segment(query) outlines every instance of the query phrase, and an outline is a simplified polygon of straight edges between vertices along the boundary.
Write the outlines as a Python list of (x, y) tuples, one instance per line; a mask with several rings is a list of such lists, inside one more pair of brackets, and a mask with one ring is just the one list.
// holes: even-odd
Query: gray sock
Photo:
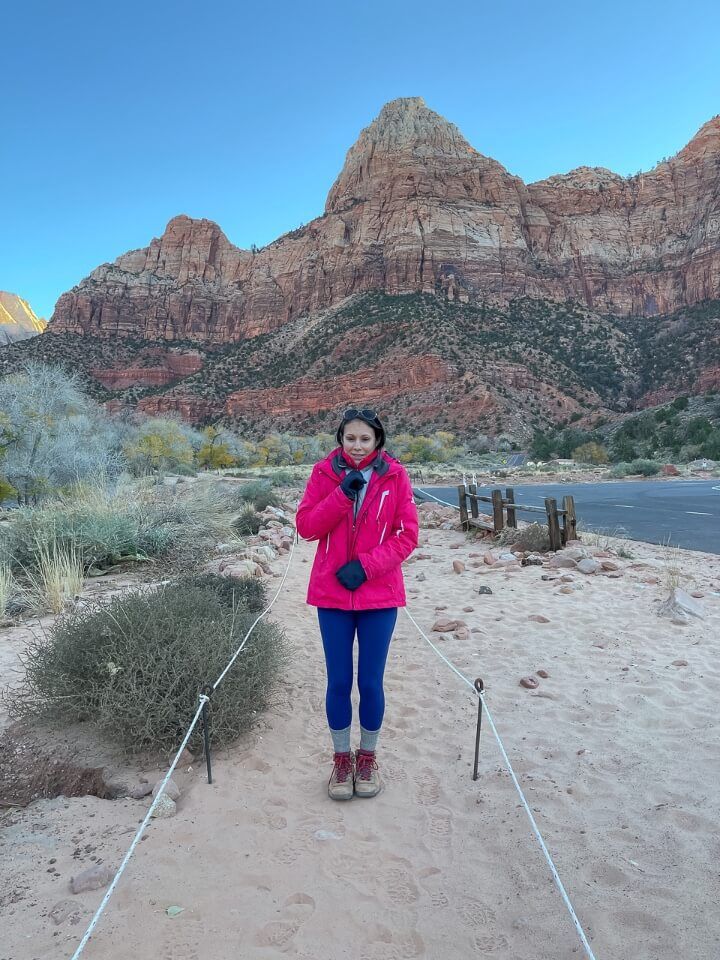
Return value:
[(351, 725), (341, 730), (335, 730), (331, 728), (330, 731), (332, 737), (334, 752), (339, 753), (350, 753)]
[(366, 751), (375, 752), (380, 729), (374, 731), (370, 731), (361, 726), (361, 732), (360, 749)]

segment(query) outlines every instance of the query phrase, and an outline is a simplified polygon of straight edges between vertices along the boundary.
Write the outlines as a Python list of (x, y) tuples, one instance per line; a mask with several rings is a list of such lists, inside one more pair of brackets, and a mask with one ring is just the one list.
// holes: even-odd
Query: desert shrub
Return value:
[(4, 563), (0, 563), (0, 622), (4, 619), (7, 613), (15, 591), (15, 580), (9, 564)]
[(1, 476), (0, 477), (0, 504), (12, 497), (16, 496), (17, 492), (14, 487)]
[(609, 476), (617, 479), (626, 477), (632, 472), (630, 468), (630, 463), (622, 461), (612, 466), (609, 472)]
[(547, 527), (540, 523), (535, 522), (518, 528), (506, 527), (500, 532), (497, 539), (500, 545), (507, 546), (518, 544), (525, 550), (536, 552), (546, 552), (550, 550), (550, 541)]
[(256, 511), (261, 512), (269, 506), (279, 506), (279, 500), (277, 495), (273, 493), (271, 486), (265, 481), (256, 481), (246, 484), (241, 487), (239, 494), (243, 501), (254, 506)]
[(124, 455), (132, 471), (137, 477), (151, 473), (183, 472), (187, 474), (194, 473), (195, 453), (202, 447), (203, 439), (199, 433), (186, 424), (170, 418), (155, 417), (147, 419), (136, 425), (125, 441), (123, 447)]
[(635, 474), (640, 474), (644, 476), (652, 476), (657, 475), (660, 471), (660, 465), (654, 461), (646, 459), (635, 459), (629, 465), (629, 472)]
[(0, 559), (26, 569), (37, 569), (39, 552), (45, 544), (71, 548), (78, 553), (84, 567), (105, 567), (127, 559), (163, 558), (181, 563), (191, 563), (205, 556), (217, 541), (231, 537), (230, 517), (225, 506), (210, 489), (191, 489), (182, 498), (163, 486), (136, 484), (119, 485), (115, 490), (87, 487), (37, 508), (22, 507), (11, 514), (11, 522), (0, 530)]
[(5, 482), (13, 486), (18, 503), (34, 503), (83, 478), (102, 475), (116, 476), (122, 465), (119, 435), (115, 424), (94, 401), (83, 394), (77, 381), (65, 371), (31, 361), (26, 364), (23, 370), (0, 379), (0, 450), (2, 454), (2, 470)]
[(262, 526), (262, 518), (256, 513), (255, 508), (251, 505), (247, 505), (241, 512), (232, 522), (233, 531), (240, 536), (256, 535)]
[[(52, 716), (68, 722), (89, 721), (133, 752), (146, 747), (169, 748), (179, 743), (196, 708), (201, 688), (218, 677), (256, 618), (258, 587), (237, 587), (250, 604), (240, 603), (223, 578), (207, 576), (197, 580), (187, 578), (159, 586), (156, 590), (129, 593), (63, 614), (44, 636), (37, 636), (28, 646), (24, 659), (26, 675), (22, 686), (4, 693), (12, 716)], [(259, 712), (269, 705), (274, 681), (287, 656), (284, 637), (278, 626), (263, 620), (254, 629), (239, 658), (211, 698), (213, 740), (219, 744), (230, 741), (251, 728)]]
[(581, 463), (599, 464), (603, 464), (609, 461), (607, 450), (601, 445), (595, 442), (588, 442), (576, 448), (572, 451), (572, 458)]

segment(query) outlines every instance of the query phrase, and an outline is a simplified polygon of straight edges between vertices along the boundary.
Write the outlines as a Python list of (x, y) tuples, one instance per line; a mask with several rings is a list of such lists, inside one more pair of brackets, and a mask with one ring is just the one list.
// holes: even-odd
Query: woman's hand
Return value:
[(348, 498), (353, 501), (357, 499), (357, 495), (366, 483), (365, 479), (360, 471), (356, 469), (347, 472), (340, 485), (341, 488)]
[(347, 589), (353, 591), (359, 588), (367, 579), (365, 572), (359, 560), (353, 560), (339, 568), (336, 572), (336, 576), (340, 583)]

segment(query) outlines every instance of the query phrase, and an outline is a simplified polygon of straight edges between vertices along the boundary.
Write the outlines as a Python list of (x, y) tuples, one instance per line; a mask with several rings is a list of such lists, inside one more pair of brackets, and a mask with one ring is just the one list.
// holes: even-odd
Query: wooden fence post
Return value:
[(466, 492), (465, 485), (463, 484), (457, 486), (460, 514), (461, 527), (466, 531), (469, 527), (466, 498)]
[(501, 490), (497, 489), (491, 492), (493, 510), (494, 532), (497, 536), (504, 528), (503, 507), (503, 502)]
[(577, 539), (577, 522), (575, 508), (574, 497), (570, 495), (565, 496), (563, 505), (565, 509), (563, 527), (563, 541), (565, 544), (569, 540)]
[(470, 502), (470, 510), (472, 518), (478, 518), (479, 513), (478, 502), (476, 498), (477, 492), (477, 484), (471, 484), (467, 486), (469, 494), (474, 495), (469, 498)]
[(505, 499), (507, 503), (507, 525), (510, 527), (517, 528), (516, 512), (514, 506), (514, 492), (513, 488), (506, 488), (505, 495)]
[(550, 543), (550, 548), (553, 552), (559, 550), (562, 546), (556, 499), (552, 498), (545, 498), (545, 506), (547, 514), (548, 528)]

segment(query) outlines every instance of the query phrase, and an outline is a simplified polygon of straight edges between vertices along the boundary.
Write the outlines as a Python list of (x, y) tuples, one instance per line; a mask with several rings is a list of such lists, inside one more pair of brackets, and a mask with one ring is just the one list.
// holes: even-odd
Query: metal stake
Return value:
[(207, 771), (208, 784), (212, 784), (212, 775), (210, 745), (209, 714), (209, 697), (212, 692), (212, 686), (206, 685), (203, 689), (202, 693), (204, 698), (202, 710), (203, 728), (204, 748)]
[(478, 778), (479, 745), (480, 739), (483, 703), (482, 696), (484, 685), (482, 678), (477, 678), (474, 682), (474, 686), (478, 694), (478, 713), (476, 733), (474, 763), (473, 779), (475, 782)]

